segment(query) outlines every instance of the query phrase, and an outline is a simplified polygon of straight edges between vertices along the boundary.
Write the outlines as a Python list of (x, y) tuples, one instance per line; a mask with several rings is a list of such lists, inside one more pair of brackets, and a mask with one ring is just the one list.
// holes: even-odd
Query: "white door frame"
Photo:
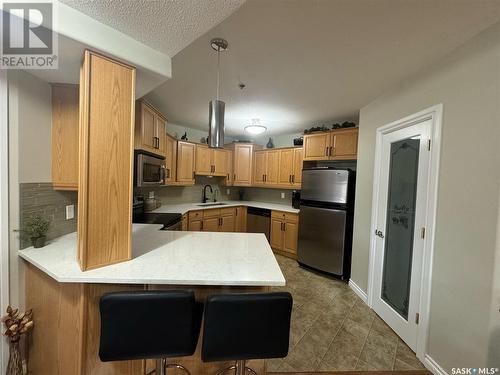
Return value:
[(383, 136), (394, 131), (408, 127), (425, 120), (431, 120), (431, 147), (429, 159), (429, 177), (427, 189), (428, 200), (426, 210), (426, 238), (423, 251), (422, 272), (420, 291), (420, 319), (418, 327), (418, 334), (416, 355), (423, 363), (427, 351), (431, 288), (432, 269), (434, 248), (439, 168), (443, 105), (439, 104), (376, 129), (376, 141), (372, 203), (371, 231), (370, 238), (369, 269), (367, 294), (369, 307), (373, 307), (374, 295), (375, 255), (376, 247), (376, 239), (375, 232), (377, 224), (378, 210), (377, 200), (379, 195), (379, 191), (381, 171), (381, 157)]
[[(0, 302), (1, 316), (5, 312), (6, 308), (9, 303), (9, 197), (8, 162), (8, 83), (6, 70), (0, 70)], [(6, 373), (8, 358), (8, 342), (3, 336), (0, 340), (0, 369), (1, 373)]]

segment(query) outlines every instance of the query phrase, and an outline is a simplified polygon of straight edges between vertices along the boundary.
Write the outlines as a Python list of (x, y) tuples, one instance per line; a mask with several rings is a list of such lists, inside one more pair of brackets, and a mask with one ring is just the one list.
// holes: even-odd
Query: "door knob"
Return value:
[(381, 238), (384, 238), (384, 236), (382, 232), (382, 231), (376, 229), (375, 231), (375, 235)]

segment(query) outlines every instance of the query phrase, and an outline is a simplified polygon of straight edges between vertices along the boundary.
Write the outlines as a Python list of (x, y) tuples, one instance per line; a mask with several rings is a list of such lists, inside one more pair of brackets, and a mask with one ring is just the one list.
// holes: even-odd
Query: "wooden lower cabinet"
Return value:
[(236, 207), (236, 221), (235, 232), (247, 232), (247, 207), (245, 206), (238, 206), (240, 207)]
[(192, 231), (221, 232), (246, 232), (247, 218), (247, 207), (242, 206), (217, 209), (211, 209), (191, 211), (187, 214), (187, 230)]
[(181, 230), (184, 231), (188, 231), (188, 225), (189, 223), (188, 214), (183, 214), (182, 217)]
[[(111, 292), (186, 289), (185, 285), (103, 284), (81, 283), (60, 283), (30, 264), (25, 263), (26, 291), (26, 305), (33, 309), (35, 327), (29, 336), (28, 349), (28, 373), (35, 375), (142, 375), (154, 373), (154, 361), (144, 360), (101, 362), (98, 355), (100, 335), (100, 324), (99, 301), (103, 294)], [(178, 358), (169, 358), (167, 363), (177, 363), (186, 366), (193, 375), (211, 375), (224, 368), (234, 364), (234, 362), (214, 362), (206, 363), (201, 360), (201, 332), (194, 356)], [(190, 285), (188, 289), (193, 290), (197, 301), (204, 302), (208, 295), (219, 293), (254, 293), (269, 292), (269, 287), (203, 286)], [(265, 360), (252, 360), (247, 364), (261, 375), (266, 373)], [(172, 374), (182, 374), (173, 369)]]
[(274, 251), (289, 257), (296, 258), (297, 254), (298, 234), (298, 227), (299, 223), (298, 214), (278, 211), (271, 211), (270, 245)]

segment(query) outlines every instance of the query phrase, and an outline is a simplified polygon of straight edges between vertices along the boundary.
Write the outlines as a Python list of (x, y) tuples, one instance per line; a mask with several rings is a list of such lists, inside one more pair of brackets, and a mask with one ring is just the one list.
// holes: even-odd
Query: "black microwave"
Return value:
[(134, 173), (134, 184), (138, 187), (142, 187), (164, 185), (165, 181), (165, 158), (142, 150), (136, 150), (134, 153), (135, 164)]

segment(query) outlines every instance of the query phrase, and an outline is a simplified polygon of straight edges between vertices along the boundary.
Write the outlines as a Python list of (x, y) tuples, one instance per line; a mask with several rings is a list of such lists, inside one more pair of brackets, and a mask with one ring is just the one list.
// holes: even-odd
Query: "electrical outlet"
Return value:
[(230, 189), (227, 189), (226, 192), (227, 195), (230, 195)]
[(285, 199), (285, 193), (283, 192), (281, 192), (281, 199)]
[(66, 220), (69, 220), (74, 219), (74, 205), (67, 205), (66, 208)]
[(150, 191), (148, 195), (148, 198), (153, 199), (155, 198), (155, 193), (154, 191)]

